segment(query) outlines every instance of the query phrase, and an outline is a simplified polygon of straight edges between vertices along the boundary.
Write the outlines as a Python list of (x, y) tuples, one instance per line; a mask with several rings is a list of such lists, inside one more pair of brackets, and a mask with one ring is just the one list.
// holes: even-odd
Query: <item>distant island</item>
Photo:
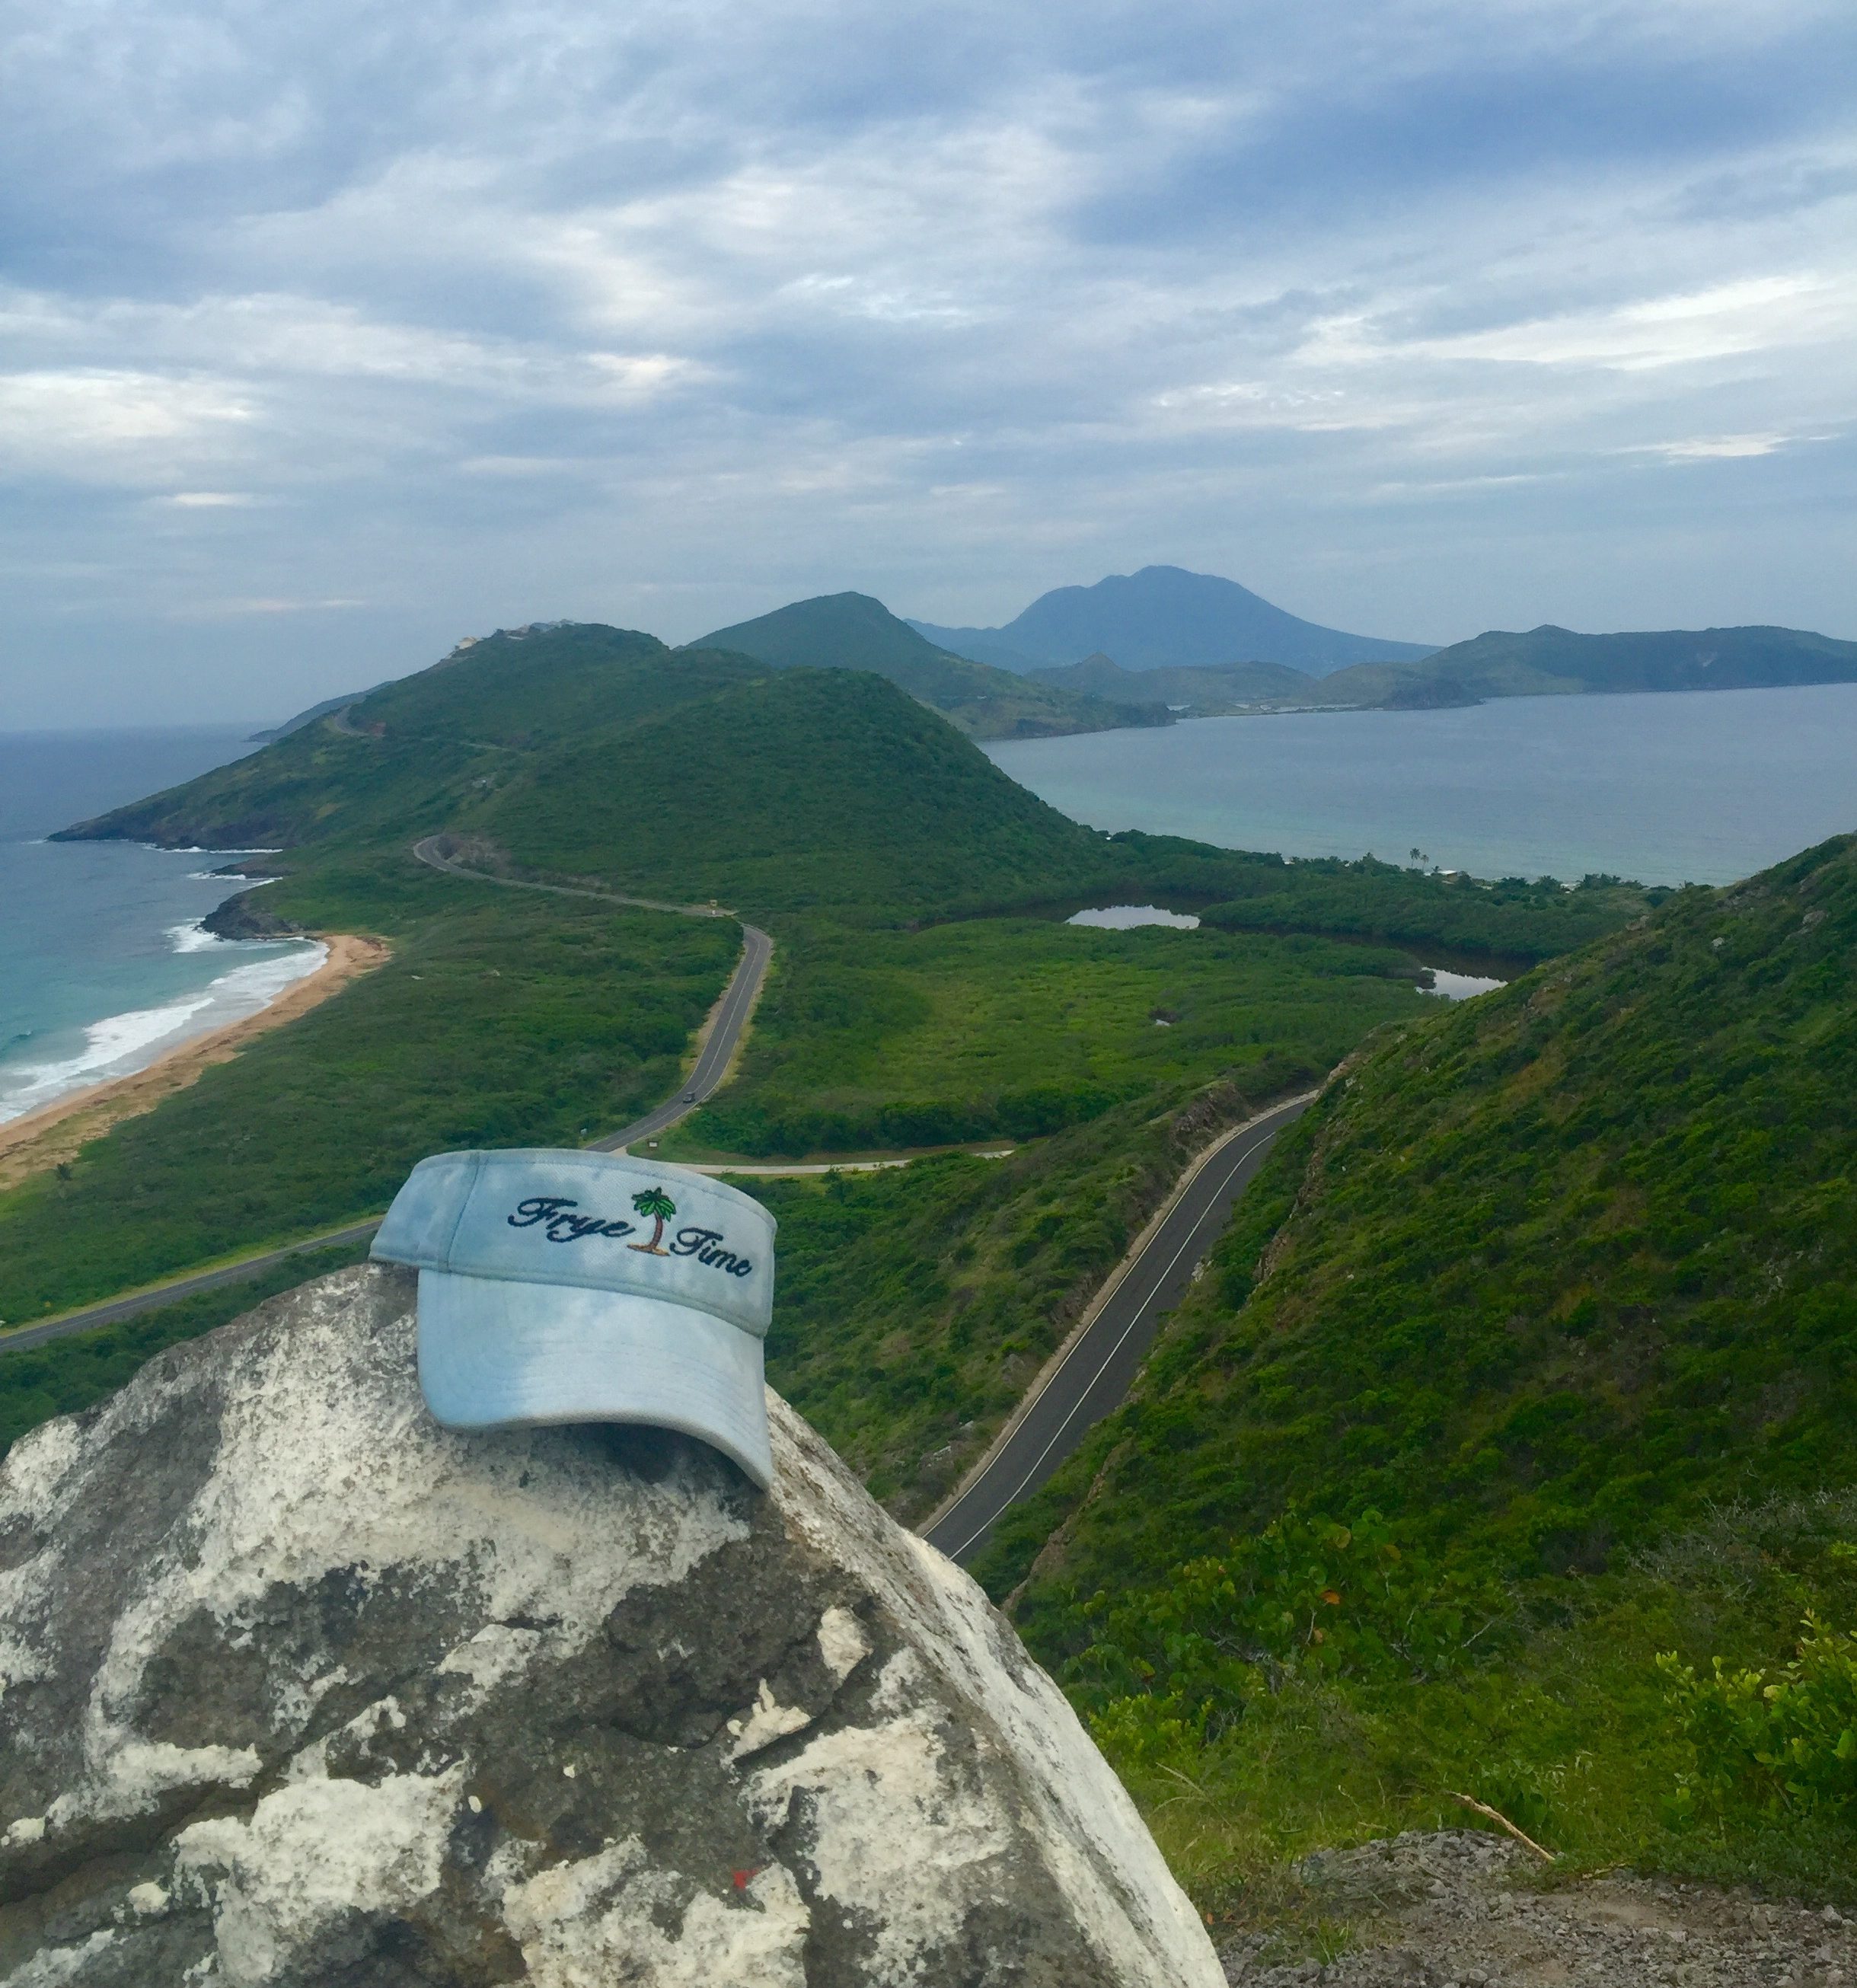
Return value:
[(912, 620), (910, 624), (928, 639), (956, 653), (1022, 671), (1078, 662), (1097, 652), (1107, 653), (1126, 668), (1144, 672), (1160, 668), (1218, 665), (1239, 661), (1274, 662), (1318, 677), (1357, 663), (1416, 661), (1431, 654), (1436, 645), (1348, 634), (1301, 620), (1230, 580), (1169, 566), (1150, 566), (1130, 576), (1110, 576), (1091, 586), (1062, 587), (1042, 595), (1010, 622), (999, 628), (949, 627)]
[(1351, 634), (1300, 620), (1230, 580), (1170, 566), (1148, 566), (1134, 574), (1048, 592), (999, 629), (950, 627), (912, 619), (909, 626), (953, 652), (995, 663), (1047, 686), (1118, 703), (1159, 700), (1177, 717), (1312, 708), (1409, 709), (1463, 705), (1504, 697), (1777, 687), (1857, 681), (1857, 644), (1808, 631), (1771, 626), (1586, 634), (1549, 624), (1524, 633), (1493, 631), (1444, 648)]

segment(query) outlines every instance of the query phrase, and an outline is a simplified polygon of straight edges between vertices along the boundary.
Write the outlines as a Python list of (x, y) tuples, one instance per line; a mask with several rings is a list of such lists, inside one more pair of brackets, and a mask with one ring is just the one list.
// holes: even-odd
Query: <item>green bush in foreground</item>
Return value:
[[(1798, 1609), (1847, 1621), (1857, 1614), (1857, 1500), (1831, 1496), (1727, 1510), (1607, 1575), (1564, 1587), (1539, 1584), (1466, 1594), (1431, 1570), (1380, 1580), (1396, 1535), (1372, 1529), (1358, 1568), (1321, 1521), (1289, 1526), (1250, 1561), (1255, 1586), (1184, 1567), (1159, 1590), (1117, 1595), (1100, 1610), (1117, 1649), (1082, 1653), (1063, 1674), (1099, 1743), (1131, 1785), (1175, 1868), (1202, 1908), (1253, 1919), (1281, 1892), (1286, 1865), (1309, 1850), (1417, 1828), (1480, 1826), (1454, 1797), (1466, 1794), (1491, 1804), (1575, 1869), (1625, 1862), (1723, 1882), (1753, 1880), (1845, 1901), (1857, 1892), (1857, 1838), (1839, 1746), (1852, 1715), (1851, 1638), (1813, 1628), (1795, 1651)], [(1267, 1600), (1272, 1574), (1286, 1578), (1298, 1633), (1278, 1634)], [(1338, 1609), (1301, 1578), (1311, 1550), (1325, 1579), (1345, 1569)], [(1354, 1606), (1365, 1633), (1333, 1628), (1320, 1645), (1306, 1633), (1312, 1616), (1332, 1622)], [(1192, 1702), (1194, 1679), (1212, 1684), (1212, 1716)], [(1200, 1652), (1207, 1641), (1227, 1645), (1211, 1668)], [(1745, 1679), (1763, 1678), (1750, 1711)]]
[(1673, 1806), (1686, 1818), (1703, 1810), (1718, 1815), (1740, 1810), (1776, 1814), (1788, 1810), (1847, 1814), (1857, 1800), (1857, 1635), (1833, 1631), (1815, 1614), (1807, 1614), (1795, 1655), (1773, 1671), (1728, 1665), (1715, 1656), (1706, 1679), (1672, 1652), (1658, 1659), (1683, 1736), (1695, 1753), (1695, 1768), (1680, 1780)]

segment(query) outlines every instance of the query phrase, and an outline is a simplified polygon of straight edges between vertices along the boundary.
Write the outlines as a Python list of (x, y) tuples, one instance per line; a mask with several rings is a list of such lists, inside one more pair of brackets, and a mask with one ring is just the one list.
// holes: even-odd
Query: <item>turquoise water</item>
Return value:
[(1190, 721), (1169, 727), (993, 743), (985, 749), (1005, 772), (1064, 812), (1098, 828), (1175, 833), (1226, 846), (1300, 855), (1376, 856), (1403, 862), (1416, 847), (1430, 864), (1487, 876), (1609, 873), (1656, 883), (1729, 882), (1857, 824), (1857, 685), (1779, 690), (1514, 699), (1439, 712), (1312, 713)]
[(231, 945), (200, 931), (198, 921), (240, 887), (236, 880), (210, 876), (227, 855), (161, 851), (121, 844), (54, 844), (42, 840), (49, 831), (184, 780), (249, 750), (244, 726), (141, 732), (0, 735), (0, 1121), (39, 1107), (73, 1089), (142, 1067), (181, 1040), (256, 1010), (320, 958), (322, 948), (303, 944)]

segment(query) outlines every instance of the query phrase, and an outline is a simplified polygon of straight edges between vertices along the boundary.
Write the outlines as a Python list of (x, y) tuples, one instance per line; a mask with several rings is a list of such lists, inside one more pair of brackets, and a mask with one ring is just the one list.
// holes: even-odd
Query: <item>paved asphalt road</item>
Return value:
[[(773, 948), (769, 934), (745, 923), (743, 955), (722, 998), (715, 1023), (690, 1076), (666, 1103), (605, 1138), (593, 1142), (593, 1151), (614, 1151), (664, 1130), (696, 1108), (720, 1084), (760, 990)], [(379, 1221), (370, 1219), (188, 1277), (0, 1336), (0, 1353), (25, 1348), (131, 1317), (198, 1293), (245, 1280), (297, 1254), (362, 1242), (372, 1236)], [(709, 907), (661, 903), (586, 888), (529, 884), (472, 871), (443, 856), (430, 837), (416, 846), (414, 854), (435, 869), (476, 881), (707, 917), (728, 918), (731, 914)]]
[(958, 1561), (966, 1561), (985, 1543), (997, 1520), (1010, 1506), (1041, 1486), (1074, 1449), (1091, 1426), (1121, 1401), (1152, 1344), (1162, 1315), (1179, 1302), (1200, 1260), (1222, 1230), (1234, 1201), (1252, 1179), (1280, 1131), (1308, 1107), (1308, 1099), (1297, 1099), (1260, 1117), (1232, 1138), (1201, 1170), (1128, 1270), (1101, 1310), (980, 1473), (925, 1533), (929, 1542)]

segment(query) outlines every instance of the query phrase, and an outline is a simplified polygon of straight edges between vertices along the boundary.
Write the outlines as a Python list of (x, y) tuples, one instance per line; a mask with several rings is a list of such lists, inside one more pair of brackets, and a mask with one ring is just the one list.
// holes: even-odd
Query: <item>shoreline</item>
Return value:
[(254, 1037), (306, 1013), (359, 976), (385, 962), (391, 948), (379, 940), (351, 935), (314, 935), (327, 948), (327, 955), (314, 972), (289, 982), (259, 1010), (179, 1042), (140, 1070), (69, 1092), (33, 1111), (0, 1124), (0, 1192), (71, 1158), (84, 1145), (123, 1121), (151, 1110), (167, 1097), (190, 1087), (211, 1066), (231, 1060)]

